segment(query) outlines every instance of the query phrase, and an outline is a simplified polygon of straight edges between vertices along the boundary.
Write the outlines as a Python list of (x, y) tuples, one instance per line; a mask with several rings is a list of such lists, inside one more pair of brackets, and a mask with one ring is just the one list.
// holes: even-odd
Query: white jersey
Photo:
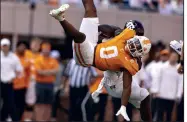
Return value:
[[(109, 71), (109, 70), (104, 72), (104, 76), (97, 90), (95, 91), (101, 94), (103, 85), (106, 89), (109, 95), (110, 95), (117, 98), (121, 98), (123, 90), (123, 73), (119, 71), (115, 72), (113, 71)], [(136, 108), (140, 108), (140, 105), (141, 101), (145, 99), (149, 94), (149, 93), (145, 88), (141, 88), (135, 80), (133, 80), (132, 83), (131, 89), (131, 93), (130, 97), (129, 102), (135, 106)], [(96, 96), (92, 95), (93, 98)]]

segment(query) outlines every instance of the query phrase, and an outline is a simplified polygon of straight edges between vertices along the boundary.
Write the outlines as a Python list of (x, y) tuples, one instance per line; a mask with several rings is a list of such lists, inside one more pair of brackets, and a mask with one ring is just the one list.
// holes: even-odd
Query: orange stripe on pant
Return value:
[(82, 60), (84, 65), (88, 67), (88, 66), (92, 66), (90, 64), (86, 64), (80, 50), (80, 44), (78, 44), (78, 49), (80, 56), (81, 60)]
[(76, 56), (80, 65), (85, 66), (82, 62), (78, 54), (77, 47), (78, 45), (74, 43), (74, 48)]

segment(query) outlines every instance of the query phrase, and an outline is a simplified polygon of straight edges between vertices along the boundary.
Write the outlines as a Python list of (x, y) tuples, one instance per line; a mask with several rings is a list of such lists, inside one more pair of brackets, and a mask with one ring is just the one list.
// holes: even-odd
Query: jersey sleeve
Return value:
[(132, 76), (136, 74), (139, 70), (139, 66), (137, 62), (135, 61), (137, 60), (130, 59), (132, 60), (124, 61), (123, 64), (123, 68), (124, 68), (129, 71), (129, 72)]
[(124, 41), (125, 39), (125, 41), (131, 39), (129, 38), (133, 38), (135, 35), (135, 31), (127, 28), (126, 29), (122, 31), (119, 35), (115, 37), (115, 40), (120, 40)]

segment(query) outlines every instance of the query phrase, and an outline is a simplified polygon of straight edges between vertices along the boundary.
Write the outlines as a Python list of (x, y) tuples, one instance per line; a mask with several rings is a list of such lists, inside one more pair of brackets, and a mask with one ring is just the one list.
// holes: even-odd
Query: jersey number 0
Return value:
[(112, 58), (118, 56), (118, 51), (116, 46), (112, 46), (105, 48), (101, 48), (100, 51), (100, 57), (103, 58), (107, 58), (105, 59)]

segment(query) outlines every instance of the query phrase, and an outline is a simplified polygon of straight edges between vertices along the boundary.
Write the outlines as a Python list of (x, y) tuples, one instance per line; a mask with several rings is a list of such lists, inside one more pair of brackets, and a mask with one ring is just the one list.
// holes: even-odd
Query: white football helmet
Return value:
[(147, 37), (143, 36), (134, 36), (134, 37), (128, 40), (127, 41), (127, 47), (130, 53), (133, 57), (141, 57), (149, 53), (149, 52), (151, 48), (151, 43), (149, 39)]

